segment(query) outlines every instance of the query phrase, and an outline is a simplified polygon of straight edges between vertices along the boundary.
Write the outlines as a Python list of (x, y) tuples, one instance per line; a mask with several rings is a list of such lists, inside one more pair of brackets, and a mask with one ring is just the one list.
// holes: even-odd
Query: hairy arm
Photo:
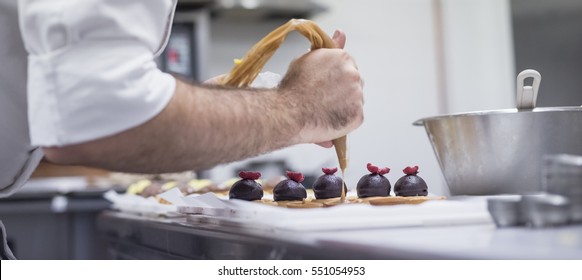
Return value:
[(283, 97), (273, 90), (249, 90), (196, 86), (177, 80), (177, 87), (174, 96), (166, 108), (158, 115), (143, 125), (133, 128), (116, 135), (81, 144), (59, 147), (48, 147), (44, 149), (46, 156), (52, 161), (69, 164), (85, 164), (115, 170), (130, 172), (169, 172), (179, 170), (187, 170), (210, 167), (220, 163), (236, 160), (295, 144), (299, 139), (295, 136), (301, 128), (289, 112), (278, 108), (284, 104)]
[(361, 80), (353, 59), (341, 49), (312, 51), (293, 62), (278, 89), (268, 90), (238, 89), (214, 86), (192, 85), (178, 80), (174, 96), (166, 108), (158, 115), (146, 123), (118, 134), (88, 142), (60, 147), (44, 147), (45, 156), (52, 162), (66, 164), (79, 164), (126, 172), (146, 172), (159, 173), (208, 168), (216, 165), (241, 159), (300, 143), (315, 143), (328, 141), (344, 135), (358, 127), (363, 121)]

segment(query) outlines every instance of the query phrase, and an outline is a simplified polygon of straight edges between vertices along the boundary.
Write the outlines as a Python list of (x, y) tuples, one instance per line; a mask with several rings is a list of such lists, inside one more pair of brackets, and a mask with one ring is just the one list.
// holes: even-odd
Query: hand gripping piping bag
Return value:
[[(255, 79), (261, 70), (279, 47), (284, 41), (289, 33), (293, 31), (297, 31), (309, 40), (311, 44), (311, 50), (322, 48), (337, 48), (336, 43), (316, 24), (312, 21), (303, 19), (292, 19), (267, 35), (252, 47), (239, 62), (233, 67), (228, 75), (222, 79), (221, 84), (237, 87), (248, 87)], [(347, 135), (333, 140), (340, 167), (343, 173), (347, 165)], [(346, 196), (342, 191), (342, 199)]]

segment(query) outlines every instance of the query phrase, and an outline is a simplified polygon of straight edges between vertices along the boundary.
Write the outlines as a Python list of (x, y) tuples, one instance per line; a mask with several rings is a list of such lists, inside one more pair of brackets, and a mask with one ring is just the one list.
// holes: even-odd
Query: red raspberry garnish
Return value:
[(246, 171), (243, 171), (239, 172), (239, 177), (243, 179), (257, 180), (258, 179), (261, 177), (261, 173), (259, 172)]
[(304, 181), (304, 175), (302, 173), (298, 172), (287, 171), (286, 174), (288, 178), (298, 183), (300, 183)]
[(381, 168), (381, 169), (377, 166), (373, 165), (370, 163), (367, 164), (367, 168), (372, 174), (376, 174), (383, 175), (389, 173), (390, 169), (387, 167)]
[(336, 168), (322, 168), (322, 171), (327, 175), (332, 175), (336, 173), (338, 169), (337, 170), (337, 166)]
[(402, 171), (407, 175), (416, 175), (418, 172), (419, 167), (417, 166), (412, 167), (408, 166)]
[(370, 163), (367, 164), (367, 170), (368, 168), (369, 172), (374, 173), (378, 173), (379, 168), (377, 167), (379, 166), (375, 166)]
[(381, 169), (380, 169), (378, 173), (379, 175), (383, 175), (389, 173), (390, 169), (391, 168), (385, 167)]

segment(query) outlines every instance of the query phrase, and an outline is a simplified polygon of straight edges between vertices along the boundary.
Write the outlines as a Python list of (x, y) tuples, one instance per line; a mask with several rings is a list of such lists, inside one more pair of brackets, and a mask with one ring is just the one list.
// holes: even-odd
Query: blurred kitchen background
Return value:
[[(368, 162), (393, 169), (386, 177), (393, 183), (404, 174), (401, 170), (408, 165), (419, 165), (421, 177), (428, 183), (430, 194), (447, 195), (448, 191), (424, 128), (411, 125), (417, 119), (444, 114), (515, 107), (515, 77), (522, 69), (531, 68), (538, 70), (543, 76), (537, 106), (582, 106), (582, 0), (333, 0), (206, 0), (192, 1), (180, 0), (170, 41), (165, 52), (159, 59), (160, 68), (200, 82), (229, 71), (235, 58), (241, 58), (250, 47), (268, 33), (291, 18), (311, 18), (331, 35), (337, 27), (347, 32), (346, 50), (355, 58), (365, 83), (365, 121), (361, 127), (349, 135), (349, 165), (346, 171), (346, 180), (349, 188), (354, 188), (360, 177), (368, 172), (365, 167)], [(104, 258), (103, 248), (93, 241), (95, 233), (94, 217), (107, 206), (99, 192), (78, 192), (72, 195), (58, 187), (44, 195), (24, 191), (14, 197), (0, 201), (0, 216), (14, 237), (11, 241), (18, 257), (46, 259)], [(265, 178), (284, 173), (286, 169), (300, 171), (312, 179), (321, 174), (321, 168), (337, 166), (335, 151), (312, 145), (300, 145), (243, 161), (219, 166), (210, 170), (196, 170), (198, 176), (221, 182), (233, 177), (242, 169), (262, 170)], [(26, 188), (38, 191), (46, 184), (63, 184), (49, 179), (74, 176), (67, 184), (79, 188), (91, 183), (78, 178), (108, 176), (105, 172), (74, 167), (65, 170), (45, 165)], [(309, 47), (307, 40), (293, 33), (263, 70), (283, 75), (292, 59), (306, 52)]]
[[(411, 125), (415, 120), (430, 116), (479, 110), (515, 108), (515, 77), (522, 69), (531, 68), (538, 70), (542, 75), (538, 106), (582, 105), (582, 29), (582, 0), (390, 0), (336, 1), (328, 0), (272, 1), (250, 0), (244, 1), (224, 0), (219, 2), (225, 11), (215, 13), (210, 26), (210, 50), (207, 72), (200, 76), (202, 80), (228, 71), (232, 66), (232, 59), (240, 57), (258, 40), (291, 17), (301, 16), (311, 18), (331, 35), (337, 27), (346, 31), (347, 37), (346, 48), (356, 60), (365, 84), (365, 120), (363, 125), (349, 136), (349, 166), (345, 174), (349, 187), (354, 188), (358, 180), (366, 171), (365, 165), (369, 162), (391, 168), (388, 178), (393, 184), (402, 174), (401, 170), (408, 165), (420, 165), (420, 174), (429, 184), (429, 191), (436, 194), (447, 194), (444, 180), (424, 129)], [(210, 170), (206, 175), (221, 181), (235, 174), (231, 171), (243, 168), (250, 163), (258, 164), (271, 161), (284, 162), (288, 167), (308, 174), (319, 175), (321, 166), (337, 166), (334, 150), (322, 149), (314, 145), (301, 145), (238, 163), (221, 166)], [(286, 42), (264, 70), (284, 74), (291, 59), (305, 52), (309, 45), (305, 39), (294, 33)]]

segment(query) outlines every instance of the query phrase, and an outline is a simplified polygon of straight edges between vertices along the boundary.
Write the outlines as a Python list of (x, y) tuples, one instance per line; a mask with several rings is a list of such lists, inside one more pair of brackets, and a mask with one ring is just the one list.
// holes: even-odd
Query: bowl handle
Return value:
[[(538, 91), (541, 80), (541, 75), (538, 71), (531, 69), (526, 69), (519, 73), (517, 77), (517, 109), (531, 109), (535, 108), (537, 99)], [(524, 85), (524, 81), (528, 78), (533, 78), (532, 86), (528, 86)]]

